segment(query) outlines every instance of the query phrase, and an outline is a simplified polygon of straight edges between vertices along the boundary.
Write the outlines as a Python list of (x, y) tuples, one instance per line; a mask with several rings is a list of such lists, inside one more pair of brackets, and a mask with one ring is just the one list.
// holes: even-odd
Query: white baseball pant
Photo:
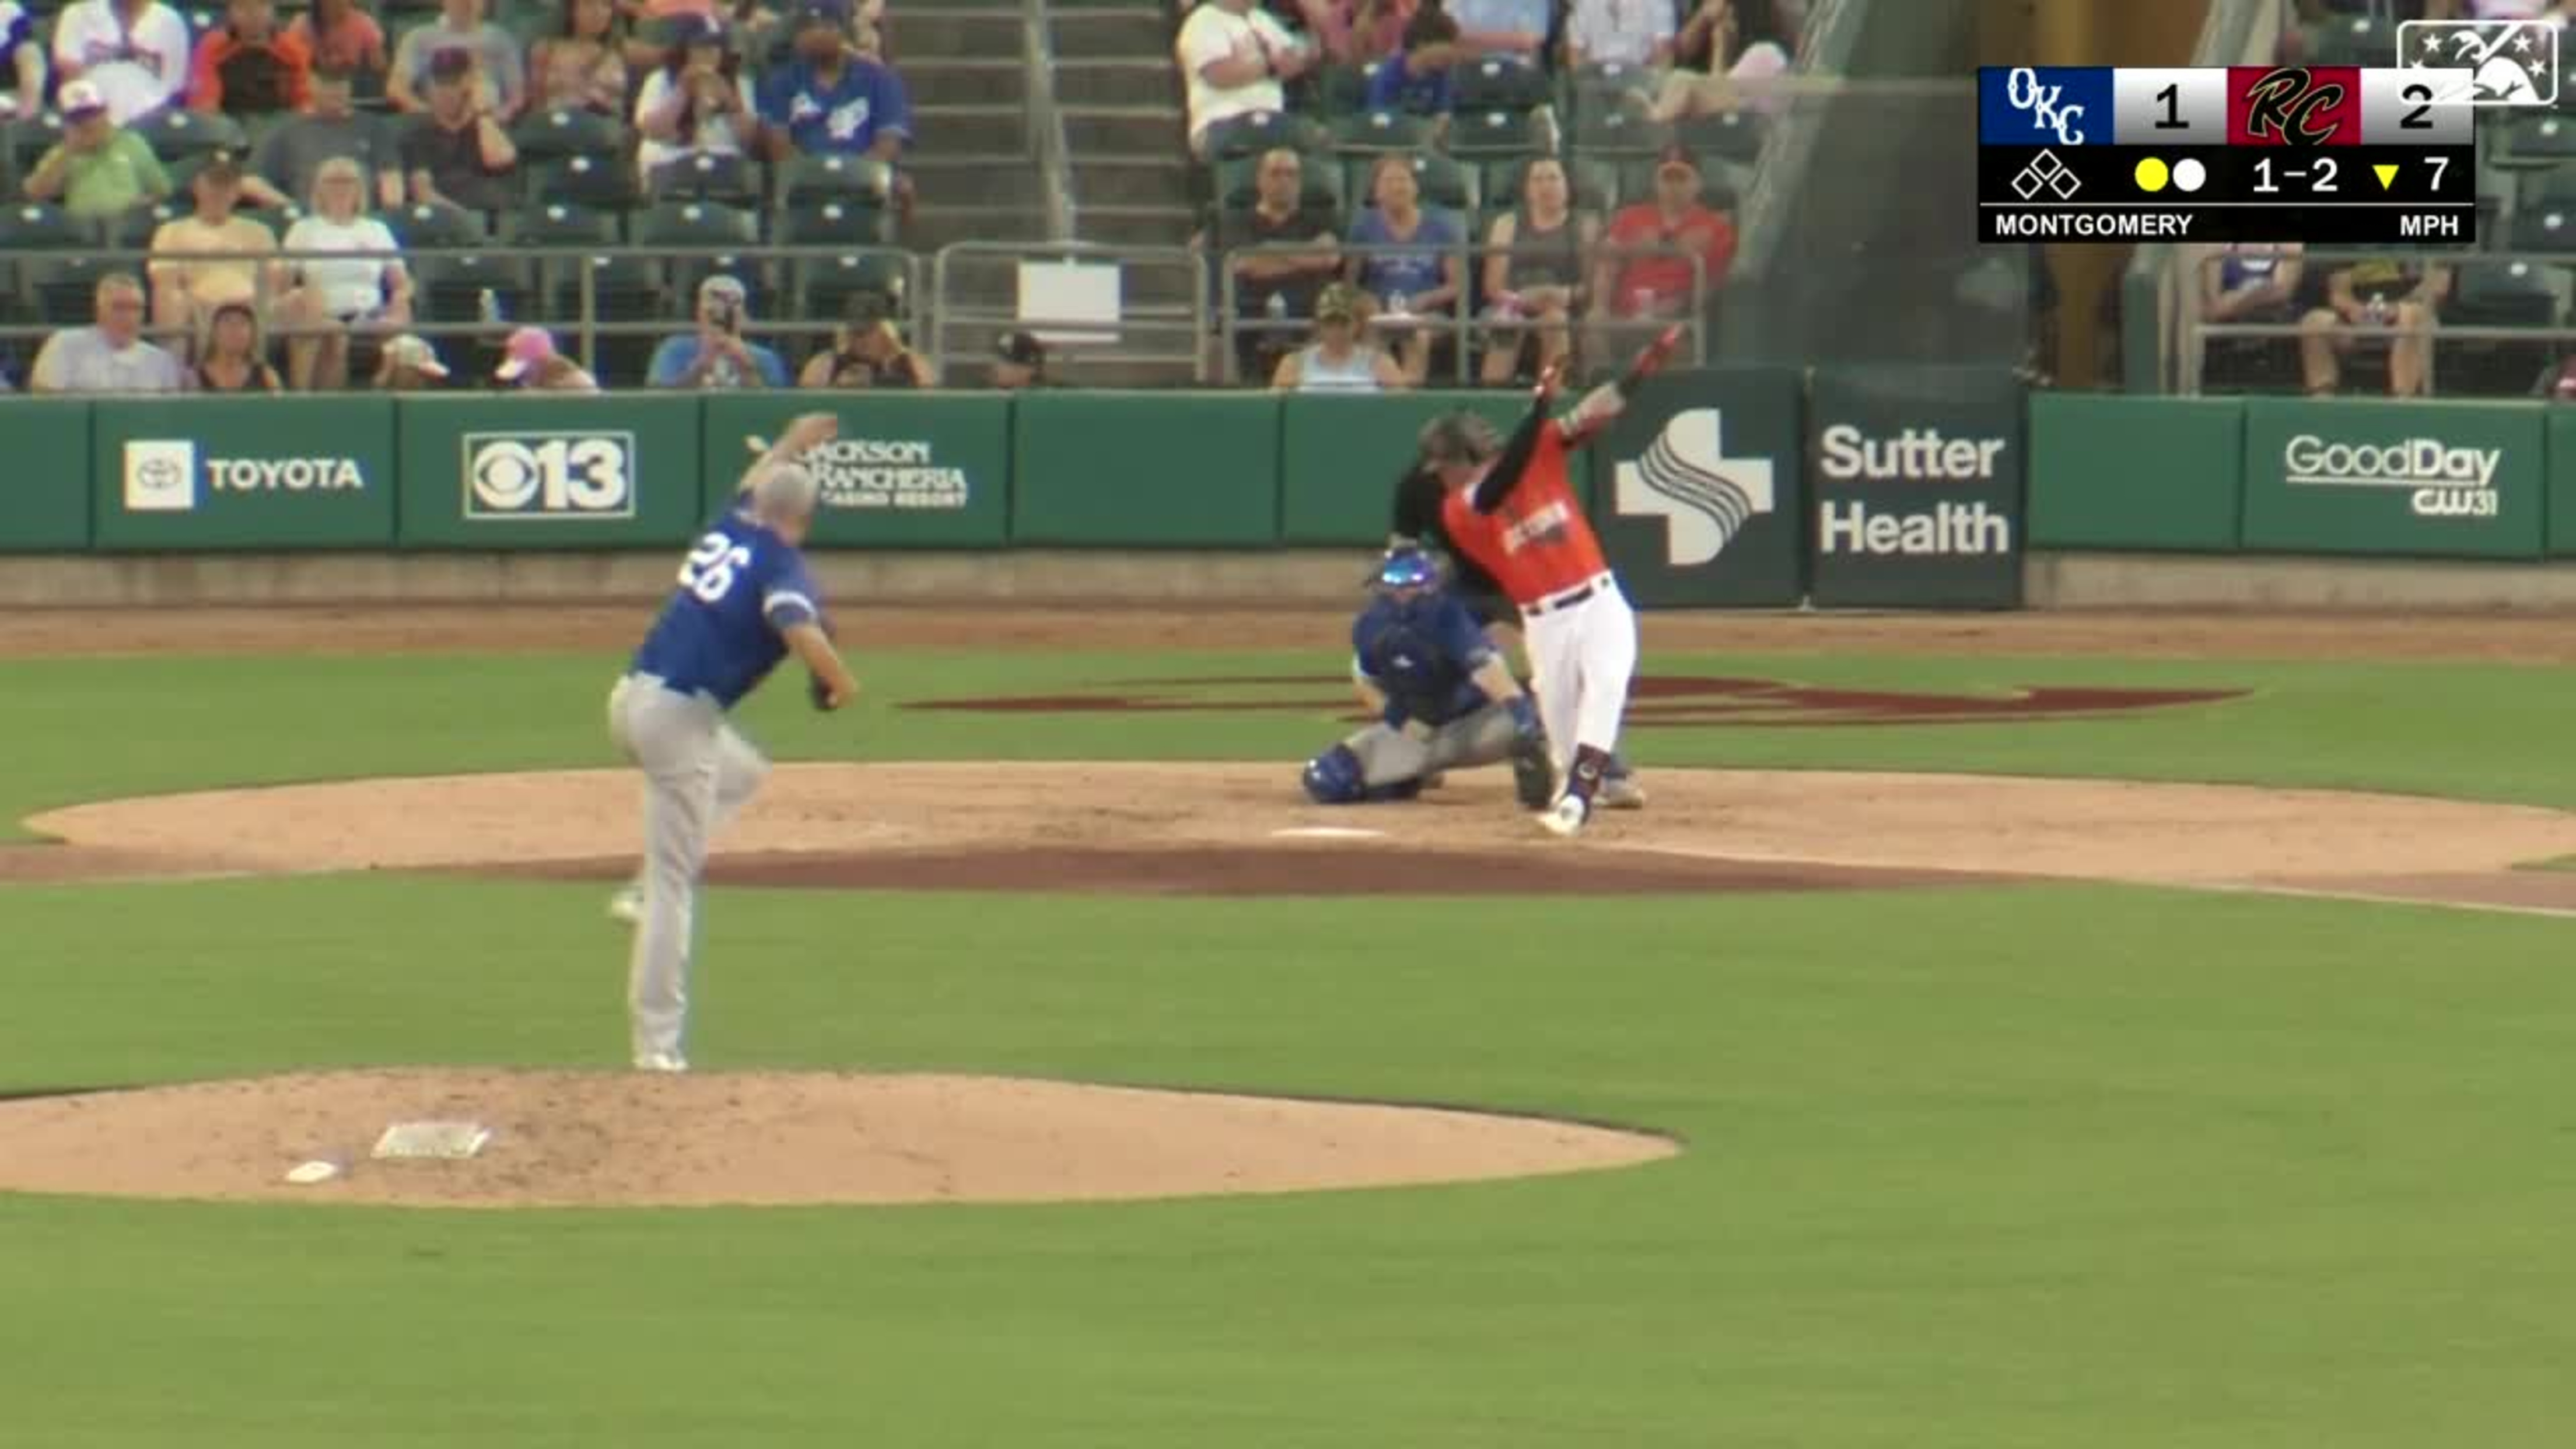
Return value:
[(1568, 780), (1576, 748), (1588, 745), (1606, 755), (1615, 752), (1638, 653), (1637, 620), (1614, 575), (1606, 571), (1588, 583), (1541, 600), (1522, 611), (1524, 636), (1531, 662), (1538, 708), (1559, 782)]

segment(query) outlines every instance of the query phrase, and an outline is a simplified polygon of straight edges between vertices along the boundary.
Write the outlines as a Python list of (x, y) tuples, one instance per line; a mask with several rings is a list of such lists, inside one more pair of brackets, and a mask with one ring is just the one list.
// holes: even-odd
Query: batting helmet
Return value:
[(1440, 416), (1423, 425), (1418, 440), (1422, 462), (1432, 465), (1480, 463), (1501, 452), (1501, 441), (1492, 424), (1478, 413), (1459, 411)]

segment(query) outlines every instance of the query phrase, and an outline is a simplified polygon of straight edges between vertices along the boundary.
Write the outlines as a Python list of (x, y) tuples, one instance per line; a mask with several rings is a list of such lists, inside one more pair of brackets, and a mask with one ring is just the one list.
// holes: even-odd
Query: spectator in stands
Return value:
[(565, 0), (558, 32), (535, 41), (529, 58), (532, 109), (589, 111), (608, 116), (622, 116), (626, 109), (629, 77), (623, 38), (613, 0)]
[(1414, 158), (1400, 153), (1382, 156), (1371, 170), (1371, 208), (1363, 212), (1347, 234), (1349, 278), (1377, 304), (1379, 323), (1401, 334), (1395, 348), (1410, 381), (1418, 385), (1427, 374), (1432, 333), (1417, 320), (1453, 311), (1464, 290), (1463, 234), (1456, 220), (1442, 212), (1423, 209)]
[(601, 391), (599, 383), (586, 369), (560, 353), (550, 332), (541, 327), (523, 326), (510, 333), (504, 347), (504, 358), (493, 376), (527, 391), (595, 393)]
[(1366, 393), (1402, 389), (1414, 381), (1392, 356), (1362, 340), (1366, 306), (1360, 294), (1348, 284), (1337, 283), (1324, 289), (1316, 303), (1314, 341), (1280, 359), (1271, 383), (1276, 391)]
[(1043, 343), (1032, 333), (1022, 330), (1006, 332), (997, 340), (995, 357), (990, 372), (990, 383), (995, 389), (1009, 391), (1041, 389), (1051, 386), (1046, 373), (1047, 354)]
[(412, 320), (413, 282), (399, 254), (401, 245), (384, 223), (367, 214), (365, 172), (359, 160), (342, 155), (323, 161), (316, 167), (306, 215), (291, 225), (282, 243), (293, 286), (282, 301), (281, 314), (295, 333), (287, 341), (289, 379), (297, 392), (340, 389), (348, 379), (352, 329), (407, 327)]
[(1299, 0), (1299, 8), (1307, 29), (1321, 47), (1323, 57), (1338, 65), (1362, 66), (1390, 56), (1399, 51), (1403, 29), (1417, 11), (1417, 0)]
[[(1279, 324), (1310, 319), (1317, 292), (1343, 269), (1333, 215), (1303, 205), (1303, 161), (1296, 151), (1282, 147), (1264, 154), (1256, 165), (1256, 202), (1249, 211), (1229, 219), (1222, 232), (1228, 248), (1302, 247), (1296, 252), (1259, 252), (1241, 255), (1234, 261), (1238, 320)], [(1289, 331), (1255, 328), (1237, 331), (1237, 362), (1245, 377), (1270, 377), (1282, 355), (1293, 345)]]
[(185, 390), (185, 372), (178, 358), (141, 337), (146, 308), (143, 284), (130, 274), (118, 273), (101, 277), (94, 292), (95, 325), (57, 332), (44, 343), (30, 372), (29, 389), (38, 393), (172, 393)]
[[(1723, 284), (1737, 245), (1732, 221), (1700, 202), (1702, 180), (1696, 159), (1687, 148), (1671, 144), (1659, 154), (1652, 199), (1623, 208), (1614, 217), (1603, 240), (1607, 251), (1596, 264), (1590, 300), (1594, 324), (1636, 321), (1660, 321), (1694, 314), (1695, 287), (1703, 285), (1712, 296)], [(1599, 357), (1617, 355), (1616, 342), (1604, 337)]]
[(1204, 161), (1210, 157), (1208, 142), (1213, 128), (1221, 123), (1286, 108), (1282, 82), (1311, 70), (1320, 52), (1302, 45), (1273, 18), (1254, 9), (1252, 0), (1205, 0), (1184, 20), (1174, 48), (1186, 85), (1188, 140), (1193, 155)]
[(712, 20), (683, 16), (670, 23), (674, 43), (663, 52), (664, 62), (647, 74), (636, 100), (634, 114), (638, 133), (638, 169), (647, 182), (662, 167), (700, 155), (744, 155), (759, 130), (759, 120), (747, 104), (733, 72), (737, 62), (726, 46), (723, 30)]
[(1436, 119), (1436, 125), (1444, 130), (1456, 104), (1455, 68), (1460, 56), (1458, 22), (1436, 6), (1419, 11), (1405, 29), (1401, 55), (1377, 66), (1364, 103), (1371, 112), (1402, 112)]
[(694, 331), (666, 338), (654, 352), (648, 367), (648, 384), (657, 388), (735, 389), (788, 386), (790, 379), (784, 363), (773, 349), (744, 340), (743, 332), (747, 319), (747, 292), (738, 279), (720, 273), (706, 277), (698, 289)]
[(379, 118), (356, 112), (350, 71), (325, 64), (312, 72), (305, 111), (269, 131), (253, 155), (251, 173), (291, 198), (311, 198), (324, 162), (337, 158), (351, 159), (359, 170), (362, 211), (370, 203), (390, 210), (404, 204), (403, 172), (392, 138)]
[(1747, 27), (1743, 8), (1754, 0), (1703, 0), (1676, 36), (1675, 63), (1650, 111), (1652, 118), (1666, 123), (1691, 116), (1725, 114), (1745, 108), (1768, 113), (1783, 110), (1787, 99), (1771, 84), (1789, 72), (1791, 56), (1787, 44), (1772, 33)]
[(2218, 248), (2202, 261), (2200, 290), (2204, 322), (2246, 323), (2290, 321), (2290, 308), (2297, 295), (2303, 271), (2301, 244), (2291, 243), (2231, 243)]
[(435, 66), (445, 56), (462, 50), (473, 58), (478, 104), (505, 123), (523, 108), (528, 90), (522, 53), (515, 34), (486, 20), (484, 0), (442, 0), (440, 19), (403, 34), (392, 61), (386, 96), (397, 109), (414, 112), (431, 109), (426, 93), (436, 79)]
[(193, 376), (196, 391), (208, 393), (277, 393), (283, 390), (279, 375), (264, 357), (257, 312), (248, 302), (229, 302), (212, 310)]
[(1551, 0), (1449, 0), (1460, 32), (1459, 42), (1466, 57), (1515, 56), (1537, 63), (1542, 62), (1552, 22)]
[(187, 87), (192, 37), (184, 17), (160, 0), (78, 0), (62, 11), (53, 34), (54, 69), (62, 80), (83, 79), (95, 86), (116, 125), (124, 125), (179, 101)]
[(418, 336), (406, 333), (392, 338), (384, 347), (372, 382), (379, 391), (427, 391), (439, 389), (451, 374), (431, 344)]
[(48, 73), (43, 46), (30, 13), (18, 0), (0, 0), (0, 88), (0, 120), (18, 116), (33, 116), (43, 109)]
[(911, 112), (906, 90), (893, 69), (851, 53), (841, 19), (829, 10), (810, 6), (798, 13), (793, 30), (794, 59), (764, 77), (758, 113), (768, 131), (773, 159), (791, 154), (868, 156), (893, 166), (911, 138)]
[(409, 180), (410, 200), (415, 204), (449, 205), (489, 213), (507, 209), (514, 201), (508, 179), (518, 163), (517, 151), (478, 77), (478, 64), (471, 51), (443, 49), (431, 61), (427, 96), (428, 108), (401, 142), (399, 154)]
[(233, 303), (257, 305), (282, 291), (285, 273), (275, 262), (278, 240), (266, 225), (237, 213), (243, 175), (236, 157), (218, 151), (190, 182), (195, 204), (192, 214), (161, 223), (150, 242), (154, 324), (160, 329), (193, 337), (203, 330), (216, 307)]
[(314, 0), (310, 10), (294, 18), (287, 30), (305, 49), (316, 73), (329, 69), (351, 78), (364, 74), (383, 81), (389, 68), (385, 37), (377, 21), (354, 0)]
[(2332, 273), (2327, 280), (2325, 303), (2302, 318), (2301, 350), (2306, 389), (2311, 396), (2332, 395), (2340, 384), (2339, 358), (2364, 339), (2385, 338), (2389, 344), (2389, 394), (2396, 398), (2422, 397), (2426, 392), (2439, 305), (2449, 292), (2450, 270), (2419, 257), (2394, 257), (2359, 261)]
[(196, 48), (187, 103), (193, 110), (257, 118), (297, 110), (306, 104), (312, 58), (300, 40), (277, 25), (274, 0), (228, 0), (226, 24), (207, 33)]
[(830, 348), (816, 353), (800, 372), (799, 385), (811, 389), (899, 388), (926, 389), (936, 386), (936, 376), (929, 364), (906, 346), (884, 298), (862, 291), (850, 296), (844, 323), (836, 327)]
[(59, 199), (64, 212), (85, 220), (104, 221), (171, 194), (170, 178), (142, 137), (119, 126), (95, 83), (84, 79), (67, 82), (61, 89), (59, 103), (64, 123), (63, 139), (47, 151), (24, 183), (29, 198), (49, 202)]
[(1675, 8), (1670, 0), (1572, 0), (1565, 31), (1565, 55), (1569, 65), (1609, 64), (1659, 70), (1672, 64), (1676, 37)]
[(1570, 179), (1560, 158), (1544, 155), (1531, 158), (1522, 169), (1520, 198), (1514, 210), (1496, 217), (1489, 227), (1482, 282), (1492, 321), (1536, 325), (1490, 334), (1482, 368), (1483, 381), (1499, 386), (1524, 373), (1533, 377), (1565, 357), (1571, 346), (1570, 321), (1581, 312), (1587, 260), (1601, 236), (1598, 218), (1574, 211)]

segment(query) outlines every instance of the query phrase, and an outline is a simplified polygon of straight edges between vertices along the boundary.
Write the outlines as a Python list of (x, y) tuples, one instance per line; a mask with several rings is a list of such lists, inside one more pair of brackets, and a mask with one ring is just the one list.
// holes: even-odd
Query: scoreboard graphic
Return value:
[(2477, 217), (2473, 72), (2415, 65), (2402, 69), (2291, 66), (2157, 69), (1986, 66), (1979, 73), (1979, 237), (1984, 242), (2069, 241), (2299, 241), (2330, 245), (2466, 245), (2475, 241)]

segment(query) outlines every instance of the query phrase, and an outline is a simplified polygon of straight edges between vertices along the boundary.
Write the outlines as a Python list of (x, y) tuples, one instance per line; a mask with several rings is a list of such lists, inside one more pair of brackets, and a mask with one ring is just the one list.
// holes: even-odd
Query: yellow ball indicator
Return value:
[(2139, 189), (2147, 193), (2158, 193), (2166, 186), (2170, 174), (2166, 163), (2159, 158), (2147, 157), (2137, 163), (2134, 174)]

